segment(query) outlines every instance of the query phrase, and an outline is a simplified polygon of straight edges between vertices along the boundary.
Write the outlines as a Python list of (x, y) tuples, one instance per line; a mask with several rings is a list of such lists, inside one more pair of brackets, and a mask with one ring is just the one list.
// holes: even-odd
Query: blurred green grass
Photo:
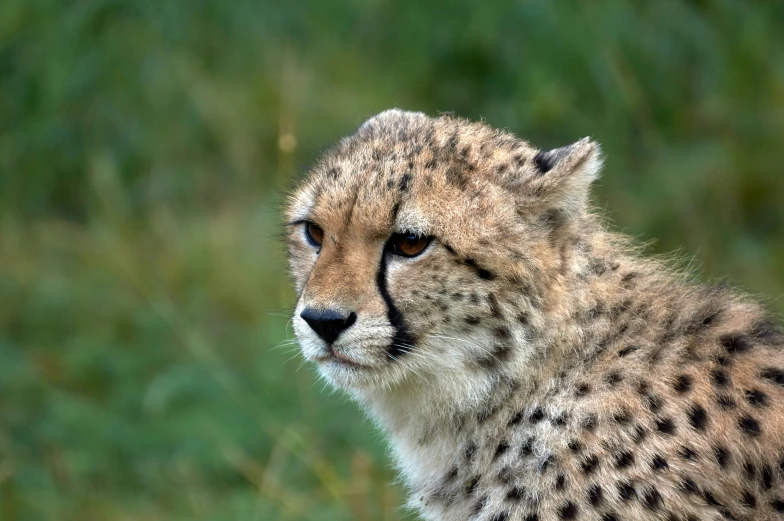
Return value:
[(0, 9), (0, 520), (244, 519), (395, 520), (407, 518), (380, 435), (344, 397), (325, 389), (298, 357), (288, 320), (293, 297), (288, 287), (278, 211), (286, 189), (324, 147), (374, 113), (393, 106), (429, 112), (450, 111), (512, 130), (542, 147), (563, 145), (589, 134), (603, 144), (608, 163), (595, 200), (622, 230), (653, 243), (652, 252), (682, 251), (704, 279), (727, 279), (767, 298), (772, 312), (784, 310), (784, 4), (764, 1), (551, 2), (540, 0), (432, 3), (388, 0), (330, 2), (93, 0), (72, 2), (5, 0)]

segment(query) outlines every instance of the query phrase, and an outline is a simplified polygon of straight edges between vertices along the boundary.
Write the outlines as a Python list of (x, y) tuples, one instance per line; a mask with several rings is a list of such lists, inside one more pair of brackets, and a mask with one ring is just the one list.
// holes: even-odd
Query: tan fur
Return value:
[[(410, 503), (426, 520), (631, 520), (784, 519), (784, 337), (758, 305), (728, 289), (692, 284), (655, 261), (642, 259), (624, 238), (608, 232), (588, 208), (589, 188), (602, 166), (599, 146), (587, 139), (555, 151), (541, 152), (508, 133), (449, 116), (436, 118), (394, 110), (377, 115), (327, 153), (292, 196), (288, 210), (290, 262), (298, 297), (293, 326), (306, 358), (316, 361), (322, 377), (349, 392), (389, 434), (396, 461), (410, 491)], [(299, 316), (306, 307), (356, 313), (357, 321), (328, 346)], [(393, 233), (413, 233), (434, 238), (422, 255), (406, 259), (384, 248)], [(325, 231), (321, 249), (305, 241), (304, 221), (314, 222)]]

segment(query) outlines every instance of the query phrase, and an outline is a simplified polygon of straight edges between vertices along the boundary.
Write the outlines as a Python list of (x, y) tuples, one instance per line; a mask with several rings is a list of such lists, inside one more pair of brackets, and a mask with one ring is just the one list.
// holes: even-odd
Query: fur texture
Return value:
[[(410, 491), (410, 504), (427, 520), (635, 520), (784, 519), (784, 338), (757, 304), (727, 289), (692, 284), (657, 262), (640, 257), (624, 238), (607, 231), (589, 208), (589, 188), (602, 166), (599, 146), (587, 138), (555, 151), (540, 151), (512, 135), (454, 117), (433, 118), (392, 109), (374, 117), (325, 155), (291, 197), (288, 209), (290, 263), (298, 297), (293, 326), (306, 358), (317, 362), (321, 376), (350, 393), (389, 434), (397, 463)], [(328, 345), (299, 315), (306, 308), (356, 314), (356, 321)], [(433, 238), (417, 257), (398, 256), (387, 244), (394, 232)], [(307, 240), (306, 223), (314, 223), (325, 233), (320, 247)]]

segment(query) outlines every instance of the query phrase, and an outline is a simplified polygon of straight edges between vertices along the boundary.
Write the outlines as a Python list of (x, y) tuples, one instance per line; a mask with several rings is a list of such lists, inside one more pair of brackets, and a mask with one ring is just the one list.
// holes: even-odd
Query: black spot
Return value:
[(499, 326), (493, 330), (494, 335), (500, 339), (503, 340), (507, 340), (511, 337), (511, 333), (509, 329), (505, 326)]
[(645, 380), (640, 380), (637, 384), (636, 391), (642, 396), (646, 396), (650, 391), (650, 384)]
[(633, 440), (638, 444), (642, 442), (647, 436), (647, 431), (641, 424), (637, 424), (634, 429)]
[(665, 458), (657, 454), (652, 458), (651, 465), (652, 469), (657, 470), (668, 469), (669, 466)]
[(716, 400), (719, 406), (724, 409), (727, 410), (734, 408), (736, 405), (735, 401), (731, 397), (727, 395), (721, 394), (722, 395), (717, 395)]
[(643, 491), (643, 501), (646, 507), (652, 510), (657, 510), (661, 505), (663, 500), (659, 492), (655, 488), (651, 487), (647, 488)]
[(556, 490), (561, 490), (565, 489), (566, 479), (564, 474), (560, 474), (556, 477), (555, 486)]
[(752, 346), (744, 335), (738, 334), (728, 334), (730, 335), (725, 335), (720, 338), (720, 343), (730, 355), (741, 353), (746, 351)]
[(784, 386), (784, 370), (772, 367), (766, 367), (760, 372), (760, 376), (764, 379), (766, 379), (780, 386)]
[(784, 499), (776, 498), (772, 500), (770, 504), (771, 504), (772, 508), (778, 512), (784, 513)]
[(748, 435), (753, 436), (757, 436), (760, 434), (761, 430), (760, 426), (757, 420), (750, 416), (746, 415), (738, 418), (738, 425), (741, 430)]
[(714, 359), (718, 364), (724, 367), (728, 366), (730, 364), (731, 360), (729, 356), (729, 355), (724, 354), (722, 355), (717, 355)]
[(538, 407), (534, 409), (529, 417), (530, 422), (533, 423), (537, 423), (544, 419), (545, 415), (544, 410), (540, 407)]
[(602, 503), (603, 497), (603, 490), (599, 484), (594, 484), (589, 487), (588, 492), (588, 500), (592, 506), (596, 507)]
[(472, 325), (476, 325), (480, 323), (481, 319), (478, 317), (469, 315), (464, 318), (464, 321), (468, 324)]
[(741, 504), (746, 507), (752, 509), (756, 508), (757, 500), (755, 496), (748, 490), (744, 490), (742, 496), (741, 500)]
[(525, 496), (525, 490), (520, 487), (514, 487), (509, 490), (506, 495), (506, 499), (511, 501), (515, 501), (520, 502)]
[(494, 294), (491, 293), (487, 295), (487, 301), (490, 308), (491, 315), (495, 317), (501, 317), (501, 311), (500, 306), (496, 297)]
[(599, 464), (599, 460), (597, 456), (593, 454), (591, 454), (582, 461), (581, 467), (584, 474), (588, 475), (594, 472), (598, 468)]
[(617, 469), (624, 468), (629, 466), (634, 463), (634, 456), (631, 452), (627, 451), (623, 451), (615, 455), (615, 459), (614, 463)]
[(771, 467), (767, 464), (762, 464), (760, 471), (760, 484), (764, 490), (770, 490), (772, 487), (772, 479), (773, 479)]
[(706, 502), (711, 505), (716, 506), (722, 506), (722, 505), (715, 497), (711, 491), (703, 491), (703, 497)]
[(487, 495), (483, 495), (479, 500), (477, 500), (473, 506), (472, 511), (472, 515), (476, 516), (478, 514), (483, 510), (487, 503), (489, 498)]
[(565, 426), (568, 420), (568, 415), (565, 413), (561, 413), (561, 414), (555, 417), (551, 420), (551, 423), (556, 426), (561, 427)]
[(768, 405), (768, 399), (767, 395), (763, 392), (757, 389), (753, 389), (751, 390), (747, 390), (745, 393), (746, 400), (753, 406), (758, 407), (762, 407)]
[(704, 430), (708, 420), (706, 410), (701, 405), (697, 404), (693, 404), (691, 408), (688, 413), (690, 423), (694, 429), (699, 430)]
[(604, 274), (607, 270), (607, 264), (605, 260), (601, 259), (593, 258), (589, 264), (588, 268), (589, 272), (595, 275), (600, 275)]
[(617, 385), (617, 384), (623, 380), (623, 378), (621, 374), (617, 372), (611, 372), (606, 375), (605, 376), (605, 381), (608, 385), (613, 386)]
[(513, 471), (512, 467), (507, 465), (502, 468), (498, 473), (496, 477), (498, 481), (502, 483), (507, 485), (511, 483), (515, 475), (514, 471)]
[(589, 414), (583, 419), (581, 424), (582, 428), (589, 431), (593, 431), (596, 427), (598, 421), (596, 414)]
[(405, 173), (401, 178), (399, 189), (402, 193), (408, 190), (409, 184), (411, 177), (410, 173)]
[(502, 440), (497, 447), (493, 456), (493, 460), (495, 460), (506, 452), (509, 448), (508, 442), (506, 440)]
[(600, 303), (595, 306), (591, 308), (587, 311), (587, 314), (588, 318), (592, 319), (596, 319), (600, 317), (604, 312), (603, 305)]
[(547, 455), (541, 463), (540, 468), (540, 472), (545, 472), (555, 460), (555, 457), (551, 454)]
[(708, 327), (715, 322), (716, 318), (721, 314), (721, 310), (718, 310), (710, 312), (701, 319), (698, 319), (699, 321), (693, 331), (698, 332)]
[(721, 369), (714, 369), (711, 373), (711, 378), (714, 385), (718, 387), (724, 387), (728, 386), (730, 381), (729, 377), (725, 371)]
[(568, 501), (562, 506), (561, 506), (559, 514), (561, 519), (567, 520), (571, 520), (577, 518), (578, 508), (572, 501)]
[(657, 418), (655, 421), (656, 429), (663, 434), (672, 435), (674, 434), (676, 430), (674, 424), (670, 418)]
[(524, 415), (523, 411), (519, 411), (509, 420), (508, 425), (509, 426), (517, 425), (518, 424), (523, 420), (524, 416)]
[(756, 476), (756, 469), (753, 463), (749, 461), (746, 461), (743, 466), (744, 472), (747, 478), (752, 479)]
[(537, 513), (531, 513), (533, 514), (529, 514), (525, 517), (524, 521), (539, 521), (539, 517)]
[(679, 486), (684, 491), (688, 493), (698, 493), (698, 487), (694, 481), (687, 477), (682, 479)]
[(451, 482), (457, 477), (458, 473), (458, 467), (454, 465), (446, 475), (444, 479), (445, 482), (449, 483)]
[(614, 414), (613, 417), (614, 421), (620, 424), (627, 424), (631, 421), (632, 417), (629, 411), (625, 409)]
[(465, 495), (473, 495), (476, 489), (481, 478), (481, 475), (474, 475), (468, 482), (465, 488)]
[(692, 388), (693, 383), (692, 378), (688, 375), (679, 375), (676, 380), (673, 386), (676, 392), (683, 394), (689, 392)]
[[(578, 452), (582, 449), (582, 445), (580, 441), (576, 439), (571, 439), (568, 444), (568, 448), (573, 452)], [(782, 464), (784, 464), (784, 460), (783, 459)]]
[(425, 165), (425, 168), (429, 170), (430, 170), (434, 169), (436, 165), (436, 161), (435, 158), (431, 158)]
[(634, 272), (629, 272), (622, 277), (621, 280), (623, 286), (628, 289), (634, 285), (634, 280), (638, 277), (638, 273)]
[(615, 513), (613, 512), (608, 512), (603, 515), (602, 520), (603, 521), (619, 521), (619, 519)]
[(660, 397), (656, 395), (651, 395), (647, 397), (647, 403), (648, 407), (651, 412), (656, 413), (660, 411), (662, 406), (662, 401)]
[(620, 499), (624, 501), (628, 501), (636, 497), (636, 491), (634, 487), (631, 482), (627, 481), (618, 481), (617, 486)]
[(534, 438), (530, 438), (525, 441), (521, 447), (520, 452), (521, 456), (528, 456), (532, 455), (533, 451), (533, 444)]
[(728, 452), (723, 446), (717, 446), (713, 448), (715, 458), (717, 462), (720, 467), (726, 467), (730, 460), (730, 456)]
[[(477, 421), (481, 424), (491, 417), (495, 415), (498, 410), (499, 406), (495, 405), (490, 408), (485, 408), (477, 412), (476, 415)], [(487, 361), (480, 361), (480, 364), (484, 365), (486, 364), (482, 363)], [(496, 359), (492, 357), (488, 357), (492, 360)]]
[(507, 511), (501, 511), (503, 512), (496, 513), (491, 519), (491, 521), (507, 521), (509, 518), (509, 512)]
[(553, 166), (550, 156), (545, 152), (540, 151), (535, 155), (533, 160), (534, 164), (540, 175), (548, 172)]
[(628, 355), (633, 352), (638, 350), (638, 346), (630, 345), (618, 351), (618, 356), (620, 357), (624, 357)]
[(589, 385), (585, 384), (578, 384), (575, 389), (575, 396), (578, 397), (583, 397), (587, 395), (591, 392), (591, 388)]
[(512, 352), (512, 348), (510, 344), (503, 343), (505, 344), (495, 344), (491, 353), (484, 355), (476, 361), (483, 368), (491, 370), (497, 368), (499, 364), (508, 360)]
[(697, 453), (689, 447), (683, 446), (679, 452), (679, 455), (684, 459), (691, 461), (697, 461), (698, 457)]

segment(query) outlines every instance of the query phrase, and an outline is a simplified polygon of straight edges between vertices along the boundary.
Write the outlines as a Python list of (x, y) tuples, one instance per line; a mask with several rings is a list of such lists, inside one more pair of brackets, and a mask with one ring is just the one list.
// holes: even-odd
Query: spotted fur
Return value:
[[(316, 362), (323, 378), (348, 391), (388, 433), (396, 461), (410, 491), (409, 503), (427, 520), (528, 521), (543, 520), (783, 520), (784, 514), (784, 336), (758, 305), (729, 289), (692, 284), (657, 261), (642, 258), (626, 239), (606, 230), (588, 205), (589, 189), (601, 166), (600, 147), (588, 139), (547, 153), (509, 134), (451, 116), (433, 117), (391, 109), (372, 118), (323, 157), (291, 197), (288, 209), (290, 262), (298, 298), (293, 324), (305, 357)], [(328, 345), (299, 316), (305, 308), (357, 315), (356, 321)], [(397, 256), (387, 243), (394, 232), (434, 237), (428, 247), (416, 258)], [(321, 248), (308, 243), (303, 227), (310, 221), (325, 231)]]

